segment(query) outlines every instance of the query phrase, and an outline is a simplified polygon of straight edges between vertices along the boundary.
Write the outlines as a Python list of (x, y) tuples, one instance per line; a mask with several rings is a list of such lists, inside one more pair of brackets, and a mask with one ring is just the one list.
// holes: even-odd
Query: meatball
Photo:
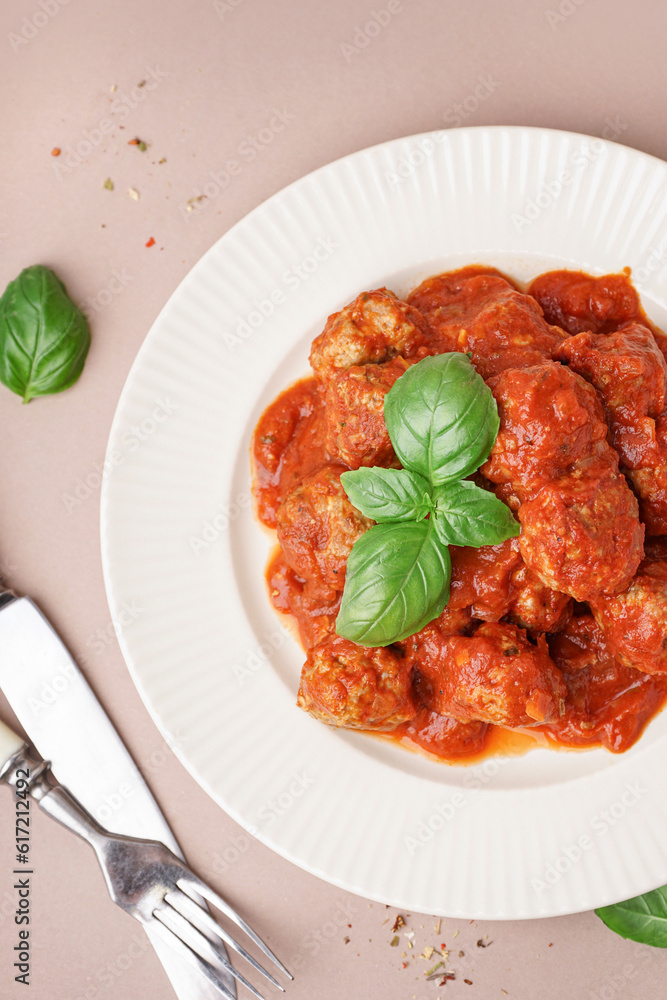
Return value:
[(512, 596), (508, 616), (511, 621), (532, 633), (555, 633), (565, 626), (571, 617), (573, 602), (570, 597), (544, 584), (536, 574), (521, 559), (521, 564), (514, 569), (511, 578)]
[(667, 365), (651, 331), (637, 322), (630, 322), (611, 334), (598, 335), (588, 332), (581, 333), (564, 342), (554, 354), (555, 358), (568, 363), (569, 367), (593, 385), (602, 399), (610, 432), (610, 442), (619, 453), (622, 467), (632, 469), (655, 465), (664, 461), (665, 451), (661, 448), (656, 435), (656, 419), (664, 410), (667, 385)]
[(643, 557), (644, 527), (639, 523), (637, 501), (620, 473), (609, 471), (600, 476), (570, 475), (548, 483), (534, 497), (521, 505), (517, 515), (521, 524), (520, 549), (525, 562), (547, 587), (569, 595), (579, 601), (591, 600), (607, 593), (614, 594), (622, 591), (628, 586)]
[(320, 380), (326, 380), (335, 374), (351, 367), (381, 362), (400, 354), (409, 357), (414, 356), (425, 343), (427, 328), (426, 322), (417, 309), (398, 299), (392, 292), (384, 288), (363, 293), (341, 311), (330, 316), (323, 331), (313, 342), (310, 357), (311, 366)]
[(639, 499), (641, 518), (651, 534), (667, 534), (667, 415), (664, 411), (667, 386), (667, 364), (652, 332), (640, 323), (632, 322), (620, 327), (616, 332), (604, 335), (582, 333), (572, 338), (559, 349), (558, 356), (589, 381), (601, 396), (607, 415), (611, 441)]
[(640, 570), (625, 591), (615, 596), (604, 596), (591, 603), (592, 614), (603, 631), (608, 647), (622, 663), (649, 674), (667, 673), (667, 562), (647, 562), (641, 566)]
[(516, 539), (510, 539), (498, 545), (474, 548), (451, 546), (450, 553), (452, 564), (449, 609), (469, 608), (472, 617), (491, 622), (498, 621), (509, 612), (512, 600), (512, 574), (522, 563)]
[(531, 631), (544, 632), (557, 630), (569, 618), (572, 602), (570, 598), (547, 587), (525, 564), (520, 553), (518, 539), (513, 538), (495, 546), (483, 546), (476, 548), (450, 546), (452, 572), (449, 608), (469, 608), (472, 618), (495, 622), (508, 615), (514, 623)]
[(591, 614), (583, 614), (570, 620), (562, 631), (549, 639), (550, 655), (563, 674), (567, 683), (569, 677), (576, 675), (590, 667), (605, 667), (613, 664), (614, 658), (602, 631)]
[(390, 361), (380, 364), (370, 364), (352, 367), (336, 374), (326, 384), (326, 405), (327, 423), (326, 446), (330, 455), (339, 459), (354, 469), (364, 466), (390, 466), (398, 463), (384, 421), (384, 398), (397, 379), (403, 375), (411, 365), (403, 357), (397, 356)]
[(565, 269), (545, 273), (536, 278), (528, 289), (530, 295), (537, 299), (548, 322), (562, 328), (572, 334), (588, 331), (605, 333), (617, 329), (619, 325), (636, 318), (641, 312), (638, 295), (626, 274), (613, 274), (596, 277)]
[(611, 465), (617, 464), (617, 458), (606, 443), (607, 428), (602, 407), (595, 391), (586, 381), (560, 364), (550, 361), (541, 365), (521, 370), (511, 370), (489, 380), (489, 385), (498, 404), (500, 429), (489, 458), (481, 470), (485, 477), (497, 484), (510, 483), (520, 499), (538, 490), (546, 481), (564, 475), (579, 460), (596, 455)]
[(470, 636), (435, 637), (418, 652), (414, 662), (416, 667), (432, 685), (430, 708), (441, 714), (464, 721), (480, 721), (514, 728), (530, 726), (557, 718), (563, 711), (566, 691), (562, 676), (549, 657), (543, 638), (537, 646), (528, 641), (525, 633), (514, 625), (484, 623)]
[(639, 738), (646, 723), (662, 702), (667, 686), (667, 677), (654, 677), (626, 665), (615, 658), (602, 631), (590, 614), (572, 619), (561, 634), (552, 638), (549, 644), (552, 658), (563, 674), (568, 693), (565, 715), (545, 729), (562, 742), (576, 746), (601, 744), (613, 752), (624, 752)]
[(298, 625), (301, 642), (306, 650), (317, 644), (335, 631), (335, 624), (341, 601), (342, 595), (334, 591), (322, 593), (322, 587), (300, 578), (286, 562), (281, 550), (270, 563), (267, 574), (267, 580), (271, 601), (276, 611), (294, 616)]
[(357, 729), (390, 730), (414, 717), (418, 711), (413, 694), (409, 664), (390, 648), (364, 648), (337, 635), (326, 639), (310, 651), (302, 671), (297, 705), (319, 720), (334, 726)]
[(536, 365), (551, 357), (552, 352), (566, 336), (562, 330), (551, 326), (544, 320), (541, 308), (532, 298), (520, 292), (501, 276), (492, 274), (479, 274), (459, 280), (452, 288), (452, 275), (446, 274), (427, 280), (409, 296), (408, 300), (424, 314), (432, 330), (431, 349), (434, 353), (454, 351), (471, 352), (473, 365), (483, 378), (487, 379), (509, 368), (523, 368)]
[(277, 510), (277, 536), (287, 563), (302, 579), (321, 586), (324, 591), (343, 591), (347, 558), (355, 542), (374, 523), (365, 517), (351, 504), (340, 481), (341, 473), (346, 470), (341, 466), (327, 465), (306, 479), (286, 498)]
[(438, 658), (440, 649), (444, 639), (453, 636), (461, 636), (469, 633), (473, 627), (473, 620), (469, 609), (451, 609), (451, 601), (441, 614), (421, 629), (397, 645), (403, 650), (405, 656), (413, 662), (417, 669), (421, 670), (420, 664), (430, 662)]

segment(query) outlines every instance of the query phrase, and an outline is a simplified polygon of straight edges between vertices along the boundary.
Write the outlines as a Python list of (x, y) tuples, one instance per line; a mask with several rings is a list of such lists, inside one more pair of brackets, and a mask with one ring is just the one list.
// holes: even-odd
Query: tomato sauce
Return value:
[[(563, 674), (568, 694), (566, 709), (557, 721), (513, 731), (481, 721), (462, 722), (437, 713), (428, 706), (425, 686), (429, 682), (418, 673), (413, 681), (417, 699), (423, 694), (423, 704), (415, 717), (381, 736), (446, 761), (474, 761), (485, 755), (522, 753), (534, 745), (574, 748), (602, 746), (617, 754), (631, 746), (667, 699), (667, 674), (642, 673), (613, 657), (604, 642), (587, 606), (557, 593), (563, 599), (548, 614), (532, 642), (547, 629), (550, 656)], [(304, 480), (333, 460), (328, 452), (324, 394), (316, 378), (307, 378), (286, 389), (268, 406), (257, 425), (252, 446), (255, 504), (258, 519), (269, 528), (276, 528), (278, 508)], [(510, 359), (527, 358), (508, 374), (520, 382), (525, 368), (540, 362), (543, 353), (557, 350), (559, 344), (584, 331), (609, 335), (634, 321), (653, 331), (665, 356), (667, 340), (647, 319), (627, 273), (595, 278), (579, 272), (555, 271), (536, 277), (527, 290), (534, 300), (536, 313), (545, 313), (537, 339), (527, 347), (523, 336), (509, 346)], [(519, 557), (516, 539), (501, 546), (458, 550), (452, 587), (452, 610), (467, 608), (471, 627), (483, 621), (510, 621), (522, 625), (521, 587), (525, 587), (525, 569)], [(308, 651), (333, 632), (342, 594), (323, 590), (298, 575), (278, 548), (267, 567), (267, 584), (273, 608), (296, 625), (302, 645)], [(603, 410), (592, 389), (590, 396), (583, 395), (580, 414), (567, 413), (569, 447), (578, 440), (570, 433), (572, 421), (581, 420), (580, 433), (587, 447), (600, 450), (595, 474), (623, 477), (618, 472), (616, 454), (605, 441)], [(482, 306), (491, 283), (504, 277), (493, 268), (472, 267), (427, 281), (407, 300), (422, 309), (435, 308), (450, 296), (455, 297), (466, 278), (477, 281)], [(525, 477), (540, 470), (539, 449), (522, 430), (524, 436), (510, 456), (513, 463), (526, 444)], [(441, 322), (432, 344), (421, 349), (437, 353), (445, 349), (468, 349), (466, 344), (441, 343), (449, 328)], [(531, 414), (549, 398), (543, 394), (531, 403), (516, 397), (523, 408), (517, 427), (529, 428)], [(660, 538), (647, 539), (646, 549), (663, 559), (667, 556), (667, 528)], [(515, 498), (511, 484), (495, 477), (498, 493), (516, 509), (523, 497)], [(488, 371), (480, 372), (492, 383), (503, 378), (500, 349)], [(483, 352), (483, 311), (471, 350)], [(636, 562), (641, 558), (641, 542), (628, 530), (627, 547), (638, 546)], [(591, 553), (591, 574), (597, 562), (609, 556)], [(578, 461), (576, 454), (563, 457), (564, 467)], [(396, 655), (405, 656), (405, 644), (396, 644)]]

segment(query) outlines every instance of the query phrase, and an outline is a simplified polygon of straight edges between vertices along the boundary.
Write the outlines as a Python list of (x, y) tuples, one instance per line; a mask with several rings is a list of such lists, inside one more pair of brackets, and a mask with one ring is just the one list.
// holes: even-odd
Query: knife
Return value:
[[(96, 818), (112, 832), (160, 840), (182, 858), (182, 853), (163, 814), (112, 723), (69, 652), (49, 622), (29, 598), (16, 596), (10, 592), (0, 592), (0, 687), (33, 745), (45, 759), (50, 760), (58, 777)], [(219, 992), (152, 931), (144, 927), (180, 1000), (219, 1000)], [(224, 984), (236, 996), (235, 980), (226, 974)]]

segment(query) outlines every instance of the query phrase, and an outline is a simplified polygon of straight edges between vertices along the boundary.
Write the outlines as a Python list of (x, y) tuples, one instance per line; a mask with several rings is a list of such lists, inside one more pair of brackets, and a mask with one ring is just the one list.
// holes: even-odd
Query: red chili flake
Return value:
[(61, 153), (61, 149), (58, 147), (53, 147), (51, 151), (51, 155), (55, 157), (59, 156)]
[(405, 919), (400, 913), (396, 918), (396, 919), (392, 928), (392, 931), (395, 932), (401, 927), (405, 926)]
[(404, 962), (402, 964), (402, 968), (404, 969), (408, 967), (408, 963)]
[(440, 981), (439, 986), (446, 985), (448, 981), (456, 980), (456, 976), (454, 972), (446, 972), (443, 976), (442, 980)]
[(553, 945), (553, 943), (549, 943), (548, 947), (552, 947)]
[(465, 983), (469, 985), (473, 985), (473, 983), (472, 981), (468, 979), (464, 979), (464, 983)]
[(151, 237), (146, 243), (145, 245), (147, 248), (152, 246), (155, 245), (155, 241), (153, 237)]
[(440, 946), (441, 950), (446, 950), (446, 943), (442, 942)]
[(350, 939), (347, 935), (343, 940), (345, 944), (349, 943), (350, 941)]

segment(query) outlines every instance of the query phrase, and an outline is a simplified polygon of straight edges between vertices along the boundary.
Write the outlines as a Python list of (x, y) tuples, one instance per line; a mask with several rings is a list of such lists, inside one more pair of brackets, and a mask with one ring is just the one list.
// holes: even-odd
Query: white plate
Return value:
[(328, 728), (296, 709), (294, 702), (303, 655), (268, 605), (263, 574), (271, 542), (250, 510), (248, 448), (252, 430), (266, 403), (307, 369), (308, 346), (329, 315), (364, 290), (385, 284), (401, 296), (428, 275), (471, 262), (492, 264), (522, 280), (549, 268), (572, 266), (599, 273), (631, 266), (648, 312), (658, 324), (667, 325), (664, 289), (667, 209), (667, 165), (626, 147), (575, 134), (533, 129), (496, 127), (453, 130), (399, 140), (349, 156), (298, 181), (253, 211), (204, 255), (169, 300), (146, 339), (122, 393), (110, 437), (102, 499), (102, 546), (107, 593), (125, 657), (147, 707), (192, 774), (235, 819), (279, 853), (329, 881), (375, 899), (426, 913), (473, 918), (519, 918), (571, 913), (631, 896), (667, 882), (667, 792), (665, 785), (667, 713), (656, 720), (629, 753), (537, 751), (468, 768), (439, 764), (372, 737)]

